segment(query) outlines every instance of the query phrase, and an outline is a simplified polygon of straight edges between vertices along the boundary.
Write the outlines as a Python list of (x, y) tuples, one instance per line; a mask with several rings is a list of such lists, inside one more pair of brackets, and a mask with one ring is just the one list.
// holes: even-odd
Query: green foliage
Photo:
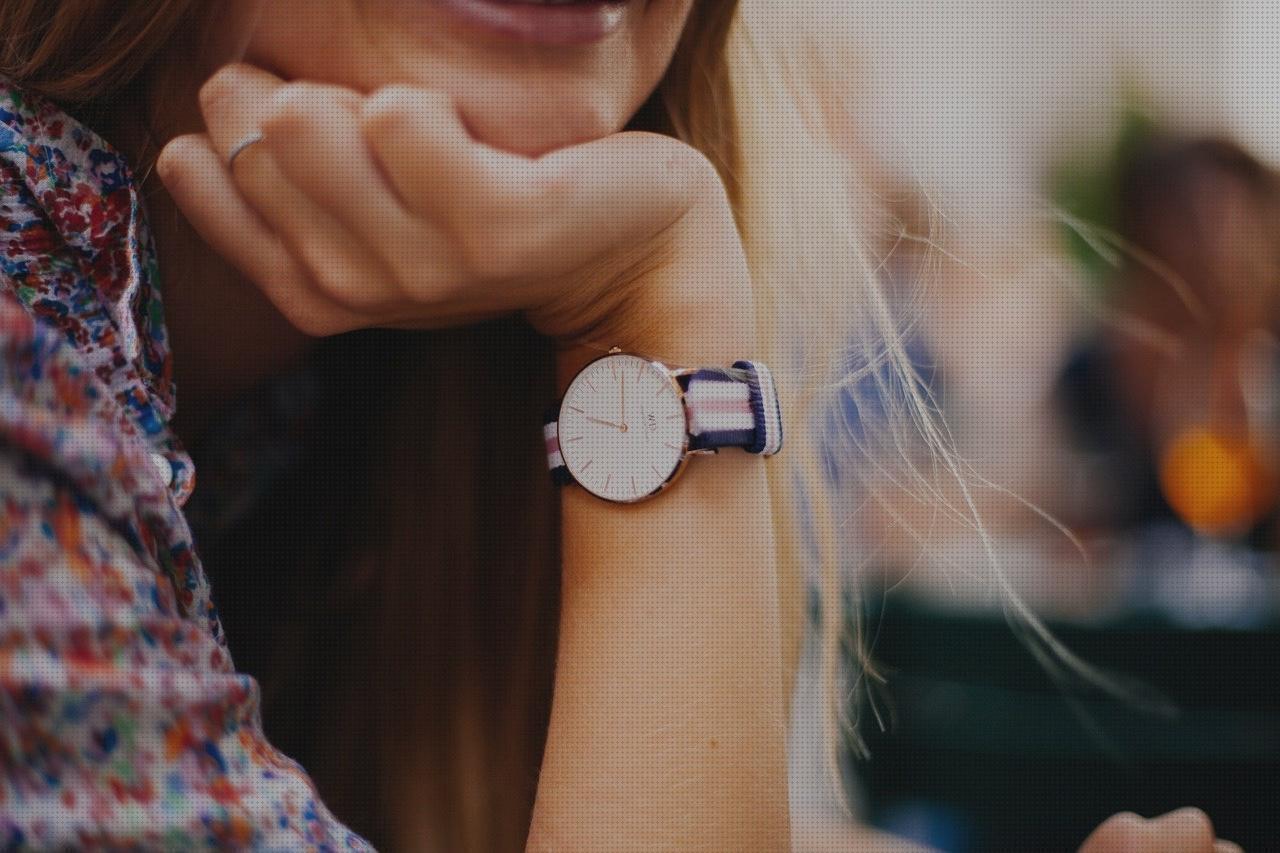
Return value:
[[(1108, 144), (1088, 151), (1059, 165), (1051, 174), (1050, 193), (1055, 205), (1076, 220), (1105, 234), (1116, 234), (1120, 224), (1119, 182), (1124, 172), (1137, 154), (1144, 149), (1159, 132), (1158, 123), (1134, 100), (1129, 100), (1118, 131)], [(1115, 284), (1116, 271), (1113, 261), (1104, 255), (1074, 228), (1064, 223), (1061, 227), (1067, 254), (1080, 266), (1100, 297)]]

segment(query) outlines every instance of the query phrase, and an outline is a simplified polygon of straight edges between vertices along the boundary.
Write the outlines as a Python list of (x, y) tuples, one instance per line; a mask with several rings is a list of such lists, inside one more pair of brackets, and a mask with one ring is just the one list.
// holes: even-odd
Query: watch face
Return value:
[(561, 404), (558, 429), (561, 454), (568, 469), (576, 481), (593, 494), (612, 501), (629, 502), (640, 500), (658, 490), (678, 467), (683, 456), (686, 433), (685, 413), (675, 380), (659, 368), (638, 356), (616, 353), (597, 360), (586, 366), (571, 383)]

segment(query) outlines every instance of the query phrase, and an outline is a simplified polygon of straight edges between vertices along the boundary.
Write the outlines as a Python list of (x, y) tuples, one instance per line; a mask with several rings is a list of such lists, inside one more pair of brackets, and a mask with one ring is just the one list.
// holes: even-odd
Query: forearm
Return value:
[[(785, 744), (786, 713), (781, 662), (774, 532), (764, 458), (729, 449), (715, 458), (694, 460), (673, 488), (657, 498), (634, 505), (612, 505), (571, 486), (563, 494), (563, 596), (559, 656), (554, 702), (530, 844), (531, 849), (676, 849), (785, 850), (788, 844)], [(720, 279), (715, 288), (747, 294), (747, 306), (724, 305), (718, 323), (667, 324), (658, 354), (676, 364), (719, 364), (754, 355), (745, 264), (734, 254), (728, 268), (701, 271), (738, 280)], [(668, 274), (698, 277), (699, 269), (686, 267)], [(572, 374), (572, 354), (562, 361), (562, 374)]]

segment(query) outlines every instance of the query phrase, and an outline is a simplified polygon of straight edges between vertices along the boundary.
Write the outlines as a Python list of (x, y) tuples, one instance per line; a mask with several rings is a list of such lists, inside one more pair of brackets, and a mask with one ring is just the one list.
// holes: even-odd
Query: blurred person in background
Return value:
[(1077, 445), (1097, 459), (1095, 487), (1072, 513), (1084, 527), (1133, 531), (1167, 520), (1178, 520), (1202, 535), (1238, 540), (1269, 549), (1276, 545), (1277, 459), (1280, 445), (1280, 177), (1232, 141), (1212, 138), (1182, 139), (1150, 131), (1126, 143), (1114, 184), (1115, 218), (1123, 266), (1102, 283), (1106, 320), (1097, 336), (1075, 354), (1064, 373), (1059, 396)]

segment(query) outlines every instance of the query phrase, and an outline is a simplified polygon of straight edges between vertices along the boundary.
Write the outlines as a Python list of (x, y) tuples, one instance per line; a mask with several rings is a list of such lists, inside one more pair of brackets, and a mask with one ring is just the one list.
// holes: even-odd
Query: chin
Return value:
[(346, 11), (326, 28), (304, 12), (312, 0), (281, 0), (257, 31), (248, 57), (289, 79), (306, 79), (342, 85), (367, 93), (389, 84), (405, 84), (451, 94), (469, 131), (485, 144), (533, 157), (558, 148), (602, 138), (623, 129), (660, 80), (676, 44), (688, 0), (657, 16), (651, 12), (660, 5), (647, 6), (634, 0), (635, 28), (591, 44), (551, 48), (480, 37), (466, 28), (454, 28), (441, 10), (443, 0), (372, 0), (363, 8), (381, 13), (361, 20), (349, 0), (334, 7)]

